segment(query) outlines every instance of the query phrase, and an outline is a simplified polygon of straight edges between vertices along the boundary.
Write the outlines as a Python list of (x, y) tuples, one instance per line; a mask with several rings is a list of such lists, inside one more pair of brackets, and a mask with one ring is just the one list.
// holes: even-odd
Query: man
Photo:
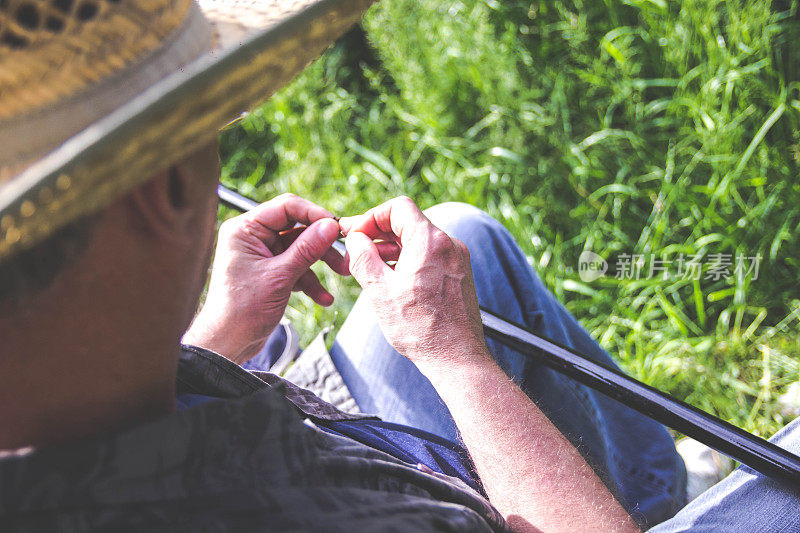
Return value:
[[(0, 376), (0, 520), (11, 530), (428, 530), (635, 531), (637, 523), (660, 521), (682, 504), (682, 467), (663, 428), (482, 338), (477, 301), (602, 360), (608, 358), (545, 291), (506, 232), (488, 217), (462, 206), (446, 206), (429, 213), (451, 236), (432, 223), (409, 199), (401, 198), (337, 223), (325, 208), (286, 194), (222, 225), (205, 304), (185, 335), (203, 287), (215, 226), (218, 167), (213, 127), (226, 113), (207, 106), (209, 97), (227, 94), (228, 111), (249, 102), (244, 87), (287, 76), (282, 69), (340, 31), (362, 6), (329, 0), (302, 6), (266, 2), (265, 26), (246, 39), (225, 29), (252, 30), (256, 15), (234, 2), (206, 2), (202, 12), (186, 0), (143, 2), (110, 2), (94, 11), (54, 2), (33, 15), (28, 4), (0, 4), (5, 33), (0, 68), (9, 84), (2, 93), (3, 170), (0, 174), (0, 334), (3, 341)], [(275, 376), (238, 367), (255, 354), (281, 318), (291, 290), (301, 290), (322, 306), (333, 300), (308, 268), (321, 259), (341, 274), (352, 273), (365, 290), (331, 353), (359, 405), (394, 417), (388, 422), (345, 413)], [(796, 493), (744, 470), (721, 493), (745, 490), (778, 528), (796, 525)], [(715, 508), (737, 513), (735, 505), (687, 507), (672, 529), (703, 523), (721, 526)], [(201, 56), (210, 19), (217, 43), (244, 42), (240, 49), (217, 50), (210, 60)], [(346, 234), (347, 260), (329, 250), (341, 231)], [(37, 27), (60, 10), (63, 31)], [(739, 505), (742, 530), (756, 525)], [(51, 58), (73, 55), (56, 73)], [(125, 89), (154, 85), (137, 98)], [(72, 46), (103, 39), (107, 47)], [(185, 68), (186, 73), (159, 80), (169, 72)]]

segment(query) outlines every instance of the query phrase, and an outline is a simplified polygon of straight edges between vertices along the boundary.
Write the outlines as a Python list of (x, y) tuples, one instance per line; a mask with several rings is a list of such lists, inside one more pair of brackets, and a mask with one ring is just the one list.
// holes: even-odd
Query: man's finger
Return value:
[(327, 253), (339, 234), (339, 225), (332, 219), (326, 218), (313, 223), (294, 240), (283, 253), (276, 257), (289, 272), (289, 276), (294, 285), (307, 270)]
[[(384, 242), (374, 242), (375, 246), (383, 262), (387, 263), (392, 262), (396, 262), (399, 258), (402, 249), (397, 243), (391, 242)], [(340, 256), (345, 264), (345, 265), (349, 265), (350, 261), (350, 255), (348, 251), (344, 256)], [(348, 270), (347, 274), (342, 275), (350, 275), (350, 271)], [(393, 269), (393, 266), (389, 267)]]
[(326, 307), (333, 303), (334, 297), (323, 286), (314, 272), (308, 269), (300, 278), (293, 288), (294, 291), (301, 291), (319, 305)]
[(400, 255), (401, 251), (401, 247), (397, 243), (391, 242), (376, 242), (375, 244), (379, 254), (384, 262), (397, 261)]
[[(368, 215), (366, 214), (349, 217), (342, 217), (339, 222), (340, 224), (342, 235), (346, 237), (350, 231), (360, 231), (359, 227), (364, 223), (362, 219), (363, 219)], [(397, 241), (398, 237), (392, 232), (381, 232), (377, 231), (375, 232), (370, 232), (370, 237), (374, 240), (393, 241)]]
[(333, 218), (332, 214), (325, 209), (309, 201), (292, 194), (284, 194), (259, 205), (241, 216), (245, 220), (252, 226), (261, 227), (265, 233), (265, 236), (274, 238), (274, 233), (290, 229), (297, 223), (309, 225), (318, 220), (326, 218)]
[(343, 276), (348, 276), (350, 275), (348, 259), (335, 249), (331, 248), (323, 255), (322, 260), (336, 273)]
[(381, 280), (386, 276), (391, 274), (392, 270), (385, 263), (378, 250), (374, 242), (366, 235), (357, 231), (351, 231), (348, 235), (345, 241), (349, 258), (349, 268), (351, 273), (359, 283), (363, 287)]
[(431, 224), (427, 218), (409, 197), (398, 197), (369, 210), (363, 215), (355, 217), (346, 217), (338, 221), (345, 234), (355, 231), (362, 233), (373, 239), (382, 238), (387, 234), (395, 235), (403, 245), (403, 237)]
[[(342, 254), (334, 248), (332, 246), (321, 258), (333, 271), (343, 276), (349, 276), (350, 274), (348, 266), (348, 262)], [(270, 248), (274, 251), (276, 255), (285, 251), (303, 232), (307, 230), (308, 226), (301, 226), (280, 233), (278, 238)]]

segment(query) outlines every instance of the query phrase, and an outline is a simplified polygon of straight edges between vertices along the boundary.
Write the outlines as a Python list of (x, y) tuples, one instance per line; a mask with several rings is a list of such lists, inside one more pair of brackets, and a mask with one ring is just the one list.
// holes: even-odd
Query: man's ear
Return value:
[(191, 230), (193, 217), (190, 186), (188, 173), (178, 163), (157, 174), (130, 194), (132, 205), (140, 222), (138, 225), (144, 230), (172, 243), (185, 242), (186, 232)]

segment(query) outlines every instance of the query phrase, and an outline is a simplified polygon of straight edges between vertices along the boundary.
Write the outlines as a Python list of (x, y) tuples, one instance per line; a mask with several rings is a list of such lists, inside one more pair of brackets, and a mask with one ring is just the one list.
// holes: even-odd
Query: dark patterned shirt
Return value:
[(460, 480), (422, 469), (346, 438), (319, 430), (313, 422), (364, 417), (343, 412), (275, 375), (250, 373), (214, 353), (186, 346), (179, 365), (178, 392), (222, 398), (107, 437), (0, 458), (0, 529), (6, 531), (312, 531), (505, 531), (508, 527), (490, 503)]

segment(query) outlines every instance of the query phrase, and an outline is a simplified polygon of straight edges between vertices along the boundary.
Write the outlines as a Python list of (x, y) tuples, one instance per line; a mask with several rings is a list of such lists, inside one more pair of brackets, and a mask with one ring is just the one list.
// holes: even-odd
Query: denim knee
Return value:
[(459, 202), (445, 202), (431, 207), (423, 211), (432, 223), (450, 235), (464, 242), (470, 248), (476, 245), (476, 240), (496, 237), (507, 232), (501, 223), (482, 210), (472, 205)]

